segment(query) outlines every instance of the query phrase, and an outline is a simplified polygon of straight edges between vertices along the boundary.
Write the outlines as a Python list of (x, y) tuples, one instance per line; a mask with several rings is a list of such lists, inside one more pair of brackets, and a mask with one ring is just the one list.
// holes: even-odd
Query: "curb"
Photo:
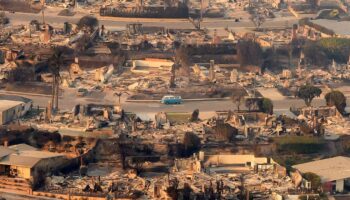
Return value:
[[(224, 98), (210, 98), (194, 99), (183, 99), (184, 102), (195, 101), (221, 101), (230, 100), (230, 97), (226, 97)], [(130, 99), (126, 100), (125, 102), (142, 103), (147, 103), (145, 102), (154, 103), (160, 103), (161, 100), (128, 100)]]
[[(51, 95), (42, 94), (34, 93), (26, 93), (20, 92), (6, 91), (2, 91), (4, 90), (0, 91), (0, 94), (9, 95), (13, 95), (28, 96), (32, 96), (47, 97), (51, 97)], [(62, 98), (62, 95), (59, 95), (59, 98)]]

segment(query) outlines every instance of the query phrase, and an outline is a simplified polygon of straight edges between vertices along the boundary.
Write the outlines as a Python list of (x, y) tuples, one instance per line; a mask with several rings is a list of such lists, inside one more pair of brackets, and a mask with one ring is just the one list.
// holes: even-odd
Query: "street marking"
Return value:
[(153, 108), (151, 107), (155, 108), (159, 108), (161, 106), (159, 105), (154, 105), (150, 104), (152, 105), (148, 105), (146, 106)]

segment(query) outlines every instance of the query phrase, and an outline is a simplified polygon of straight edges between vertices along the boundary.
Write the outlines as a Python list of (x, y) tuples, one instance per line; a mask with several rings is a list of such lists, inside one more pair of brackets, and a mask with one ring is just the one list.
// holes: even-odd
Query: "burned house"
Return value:
[(48, 65), (47, 64), (47, 60), (51, 50), (46, 48), (38, 47), (34, 45), (32, 46), (19, 46), (3, 47), (0, 51), (0, 63), (1, 63), (1, 56), (3, 64), (0, 65), (0, 78), (9, 82), (18, 82), (35, 81), (40, 80), (40, 72), (47, 70)]
[(51, 173), (64, 165), (66, 160), (65, 156), (63, 154), (41, 151), (35, 148), (25, 144), (18, 144), (20, 145), (6, 146), (0, 146), (0, 174), (15, 177), (22, 178), (35, 181), (39, 176), (44, 174)]
[(318, 117), (316, 118), (325, 117), (323, 118), (329, 117), (340, 116), (340, 114), (335, 107), (321, 106), (323, 107), (305, 107), (300, 109), (300, 114), (306, 117)]
[(177, 4), (170, 3), (166, 4), (165, 2), (163, 6), (160, 5), (146, 6), (143, 5), (143, 1), (141, 0), (138, 4), (134, 6), (130, 6), (120, 5), (117, 7), (108, 6), (102, 7), (100, 9), (100, 16), (125, 17), (148, 18), (188, 18), (189, 14), (189, 10), (186, 3), (179, 2), (179, 0)]
[(350, 157), (340, 156), (309, 162), (301, 164), (295, 165), (292, 167), (297, 170), (301, 173), (306, 173), (311, 172), (320, 176), (323, 189), (328, 192), (343, 192), (346, 188), (346, 184), (350, 179), (349, 167), (350, 161)]
[(5, 95), (1, 95), (0, 98), (0, 125), (2, 125), (10, 122), (23, 116), (31, 109), (32, 101), (29, 99), (21, 97), (11, 96)]

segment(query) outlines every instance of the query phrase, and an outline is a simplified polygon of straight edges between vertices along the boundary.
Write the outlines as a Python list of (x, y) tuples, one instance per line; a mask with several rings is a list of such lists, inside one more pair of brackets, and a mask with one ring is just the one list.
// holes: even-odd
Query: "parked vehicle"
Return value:
[(166, 104), (181, 104), (183, 101), (181, 97), (182, 96), (165, 95), (167, 96), (163, 96), (162, 100), (161, 98), (161, 103)]

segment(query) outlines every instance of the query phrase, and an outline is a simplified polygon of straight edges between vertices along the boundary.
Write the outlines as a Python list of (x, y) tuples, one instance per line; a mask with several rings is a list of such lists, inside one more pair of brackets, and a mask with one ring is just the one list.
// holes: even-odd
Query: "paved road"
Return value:
[[(126, 24), (134, 22), (139, 22), (145, 25), (150, 26), (162, 26), (170, 28), (189, 29), (193, 29), (194, 27), (188, 20), (184, 19), (149, 19), (127, 18), (122, 18), (104, 17), (96, 16), (100, 19), (100, 24), (106, 25), (105, 26), (110, 29), (125, 29)], [(225, 29), (223, 28), (237, 29), (254, 28), (254, 25), (251, 21), (247, 20), (239, 22), (234, 22), (234, 20), (220, 19), (204, 19), (202, 26), (203, 28), (214, 29)], [(42, 21), (42, 16), (39, 12), (38, 14), (32, 13), (21, 13), (17, 12), (15, 13), (7, 13), (8, 18), (9, 16), (11, 24), (28, 24), (31, 20), (35, 20)], [(45, 22), (55, 25), (62, 26), (64, 22), (76, 23), (83, 15), (81, 14), (77, 14), (74, 16), (58, 16), (56, 12), (51, 13), (47, 12), (45, 16)], [(264, 23), (262, 27), (285, 27), (287, 23), (290, 27), (293, 23), (297, 23), (297, 19), (293, 17), (284, 18), (271, 20)]]
[[(195, 109), (200, 109), (200, 118), (205, 119), (215, 116), (215, 111), (226, 111), (230, 109), (233, 110), (237, 108), (230, 100), (214, 101), (189, 101), (179, 105), (166, 105), (159, 103), (142, 103), (126, 102), (126, 97), (124, 96), (121, 100), (122, 106), (125, 111), (135, 113), (144, 120), (153, 119), (155, 114), (159, 112), (191, 112)], [(89, 103), (104, 104), (108, 104), (112, 105), (115, 104), (117, 99), (111, 94), (101, 93), (96, 93), (90, 96), (81, 98), (76, 97), (74, 89), (67, 89), (59, 99), (59, 109), (68, 111), (72, 110), (75, 105), (79, 104), (83, 105)], [(274, 108), (274, 112), (276, 115), (285, 114), (289, 116), (295, 116), (290, 111), (290, 107), (301, 107), (305, 106), (304, 101), (296, 98), (287, 98), (285, 99), (279, 99), (273, 100)], [(14, 94), (32, 99), (34, 103), (34, 108), (38, 105), (41, 107), (46, 107), (48, 103), (51, 99), (50, 96), (41, 96), (30, 94)], [(325, 105), (325, 100), (322, 98), (317, 98), (313, 100), (312, 105), (316, 107)], [(0, 90), (0, 94), (8, 94), (8, 92)], [(347, 100), (347, 105), (350, 105), (350, 99)], [(347, 107), (348, 112), (350, 112), (350, 107)], [(242, 104), (241, 109), (245, 109)]]
[[(229, 100), (215, 101), (193, 101), (185, 102), (179, 105), (166, 105), (159, 103), (143, 103), (125, 102), (125, 97), (121, 99), (123, 107), (127, 111), (139, 113), (154, 113), (162, 111), (173, 112), (191, 112), (197, 108), (203, 112), (218, 111), (222, 110), (235, 109), (235, 105)], [(116, 98), (112, 94), (106, 93), (95, 93), (90, 96), (81, 98), (77, 98), (75, 94), (75, 89), (65, 89), (65, 91), (59, 100), (59, 107), (62, 109), (71, 110), (75, 104), (81, 104), (92, 103), (109, 104), (113, 104), (116, 102)], [(279, 113), (283, 112), (288, 111), (291, 106), (299, 107), (304, 106), (304, 101), (299, 99), (293, 98), (287, 98), (285, 99), (273, 100), (274, 106), (274, 110)], [(50, 100), (50, 96), (40, 96), (29, 94), (18, 94), (21, 96), (27, 97), (33, 100), (35, 105), (43, 106), (47, 106), (48, 101)], [(325, 105), (325, 99), (319, 98), (313, 100), (313, 106), (318, 106)], [(0, 94), (4, 94), (8, 93), (8, 92), (0, 90)], [(350, 102), (347, 103), (350, 105)]]

